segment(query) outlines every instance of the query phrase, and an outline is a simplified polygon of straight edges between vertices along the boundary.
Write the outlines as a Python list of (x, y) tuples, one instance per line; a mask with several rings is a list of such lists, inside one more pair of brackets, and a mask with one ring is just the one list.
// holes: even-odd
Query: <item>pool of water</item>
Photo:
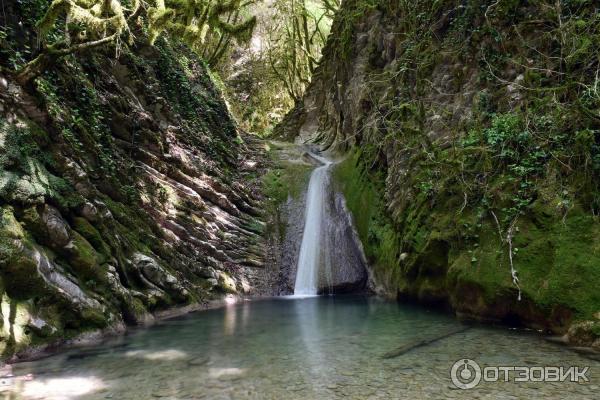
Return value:
[[(141, 329), (94, 347), (70, 350), (42, 360), (14, 365), (14, 375), (34, 374), (32, 380), (14, 382), (11, 391), (4, 391), (4, 399), (154, 399), (288, 399), (503, 398), (594, 398), (598, 393), (600, 382), (600, 364), (535, 335), (513, 330), (475, 326), (465, 327), (450, 316), (425, 309), (366, 297), (340, 296), (336, 297), (282, 298), (245, 302), (166, 321), (147, 329)], [(453, 363), (464, 358), (471, 358), (481, 365), (522, 366), (589, 366), (589, 383), (533, 382), (482, 382), (475, 389), (459, 390), (451, 383), (450, 372)], [(444, 338), (428, 343), (431, 339)]]

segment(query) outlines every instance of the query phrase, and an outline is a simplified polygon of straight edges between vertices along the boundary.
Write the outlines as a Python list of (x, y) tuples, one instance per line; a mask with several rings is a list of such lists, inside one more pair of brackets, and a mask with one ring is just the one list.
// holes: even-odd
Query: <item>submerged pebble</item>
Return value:
[(57, 400), (63, 397), (48, 397), (48, 393), (60, 393), (59, 385), (78, 384), (79, 399), (114, 399), (146, 400), (154, 398), (175, 399), (341, 399), (448, 398), (595, 398), (599, 384), (545, 383), (482, 382), (477, 388), (467, 391), (457, 389), (450, 380), (449, 371), (455, 361), (469, 357), (484, 365), (590, 365), (592, 381), (600, 363), (528, 333), (518, 334), (501, 329), (474, 327), (466, 331), (408, 351), (397, 357), (384, 360), (380, 355), (409, 343), (438, 336), (461, 325), (447, 315), (426, 312), (420, 308), (360, 297), (323, 298), (262, 301), (200, 313), (195, 316), (172, 320), (168, 328), (160, 327), (137, 331), (123, 338), (128, 346), (89, 349), (27, 363), (15, 364), (13, 373), (19, 377), (33, 372), (35, 379), (14, 387), (14, 400), (37, 399)]

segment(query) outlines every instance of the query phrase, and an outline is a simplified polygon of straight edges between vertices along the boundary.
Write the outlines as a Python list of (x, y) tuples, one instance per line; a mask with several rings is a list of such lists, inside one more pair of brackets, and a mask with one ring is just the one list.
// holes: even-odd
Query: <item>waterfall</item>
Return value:
[(321, 157), (312, 155), (325, 165), (316, 168), (311, 174), (307, 196), (304, 228), (297, 268), (297, 272), (294, 291), (294, 295), (316, 295), (318, 290), (318, 279), (323, 239), (322, 230), (322, 224), (324, 220), (325, 201), (327, 190), (327, 184), (328, 170), (331, 162)]

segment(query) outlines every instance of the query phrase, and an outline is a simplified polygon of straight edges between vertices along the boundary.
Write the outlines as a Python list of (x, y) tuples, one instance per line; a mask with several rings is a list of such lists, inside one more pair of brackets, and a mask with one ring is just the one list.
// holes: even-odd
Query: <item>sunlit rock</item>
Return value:
[(50, 336), (55, 333), (57, 329), (53, 326), (52, 326), (45, 320), (36, 316), (32, 316), (28, 322), (27, 327), (34, 331), (37, 335), (41, 337), (45, 337)]
[(145, 282), (149, 283), (149, 287), (156, 287), (166, 291), (179, 297), (180, 298), (184, 298), (188, 295), (188, 291), (181, 285), (175, 277), (158, 264), (158, 262), (153, 258), (140, 253), (135, 253), (132, 259), (133, 265), (143, 278)]
[(224, 291), (230, 293), (235, 293), (237, 292), (236, 283), (234, 279), (228, 274), (225, 272), (220, 271), (219, 275), (218, 280), (219, 287)]
[(94, 393), (106, 388), (106, 384), (101, 379), (93, 377), (76, 377), (45, 379), (37, 379), (22, 383), (23, 388), (21, 393), (25, 398), (35, 400), (39, 399), (52, 400), (73, 400), (81, 396)]
[(125, 353), (125, 356), (139, 358), (152, 361), (172, 361), (184, 359), (188, 356), (185, 352), (175, 349), (167, 349), (169, 350), (155, 351), (147, 351), (143, 350), (129, 351)]

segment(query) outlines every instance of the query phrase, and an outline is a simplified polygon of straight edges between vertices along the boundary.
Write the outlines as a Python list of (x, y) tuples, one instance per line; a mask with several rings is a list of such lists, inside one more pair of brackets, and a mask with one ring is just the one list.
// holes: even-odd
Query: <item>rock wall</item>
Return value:
[(84, 332), (120, 329), (125, 325), (149, 322), (152, 315), (175, 306), (200, 305), (229, 293), (262, 292), (265, 280), (263, 228), (258, 179), (265, 165), (262, 143), (239, 133), (203, 62), (174, 39), (162, 39), (152, 47), (141, 34), (133, 46), (121, 48), (117, 58), (113, 48), (67, 58), (24, 89), (11, 79), (9, 69), (17, 51), (35, 47), (32, 24), (36, 17), (27, 13), (28, 1), (9, 5), (2, 17), (3, 33), (0, 43), (0, 269), (0, 351), (3, 359), (31, 354), (26, 352), (80, 336)]
[(356, 293), (366, 292), (370, 290), (366, 265), (366, 261), (361, 243), (356, 232), (351, 212), (347, 207), (343, 193), (335, 190), (334, 185), (330, 183), (331, 188), (326, 195), (327, 202), (326, 207), (327, 219), (324, 223), (323, 239), (324, 266), (322, 275), (320, 292), (327, 294)]
[(322, 60), (303, 100), (275, 130), (282, 137), (319, 143), (323, 149), (350, 154), (334, 173), (352, 211), (379, 291), (389, 296), (437, 304), (454, 309), (459, 315), (526, 326), (562, 334), (570, 329), (572, 342), (598, 345), (600, 299), (596, 289), (600, 283), (598, 196), (600, 140), (600, 97), (593, 87), (598, 84), (598, 52), (584, 43), (600, 43), (597, 7), (590, 1), (571, 2), (417, 1), (345, 0), (338, 14)]

